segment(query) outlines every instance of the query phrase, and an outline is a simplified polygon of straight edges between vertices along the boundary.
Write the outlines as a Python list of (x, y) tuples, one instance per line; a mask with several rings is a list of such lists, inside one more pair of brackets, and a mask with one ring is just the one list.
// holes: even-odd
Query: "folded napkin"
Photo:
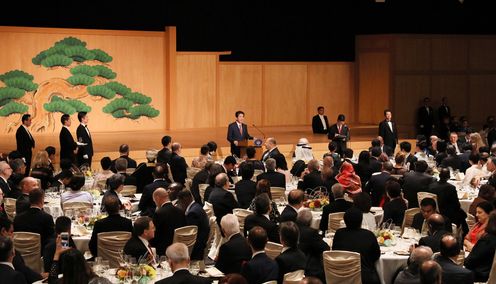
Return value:
[(82, 236), (91, 234), (91, 232), (83, 226), (81, 225), (75, 225), (72, 229), (71, 231), (73, 235), (78, 236)]
[(217, 267), (211, 266), (213, 267), (209, 267), (205, 268), (205, 270), (210, 276), (211, 277), (223, 277), (224, 275), (221, 271), (216, 268)]

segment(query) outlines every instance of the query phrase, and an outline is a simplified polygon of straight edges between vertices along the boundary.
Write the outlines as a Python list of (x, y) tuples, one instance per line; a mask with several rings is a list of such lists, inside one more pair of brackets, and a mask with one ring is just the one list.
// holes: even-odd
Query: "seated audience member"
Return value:
[(204, 168), (197, 173), (195, 175), (192, 180), (192, 183), (190, 189), (194, 197), (196, 202), (203, 204), (202, 198), (200, 195), (199, 185), (202, 184), (208, 184), (208, 181), (211, 169), (214, 164), (214, 162), (210, 161), (208, 161)]
[(298, 244), (300, 233), (297, 225), (293, 221), (281, 222), (279, 234), (281, 244), (283, 245), (283, 249), (280, 255), (278, 255), (275, 259), (278, 265), (279, 271), (279, 277), (278, 282), (283, 284), (284, 274), (295, 271), (300, 270), (305, 270), (305, 263), (301, 260), (305, 259), (304, 253), (298, 248)]
[(370, 212), (371, 206), (371, 201), (370, 197), (367, 193), (363, 192), (361, 192), (353, 197), (353, 201), (354, 207), (359, 209), (363, 214), (362, 223), (362, 227), (363, 229), (367, 229), (373, 232), (374, 231), (376, 230), (377, 226), (374, 215)]
[(450, 167), (454, 170), (460, 170), (461, 166), (461, 162), (460, 158), (456, 152), (456, 148), (451, 145), (448, 145), (450, 146), (447, 146), (446, 152), (448, 156), (442, 160), (440, 167), (446, 167), (444, 168)]
[(322, 232), (328, 231), (328, 214), (333, 213), (344, 212), (353, 206), (353, 203), (345, 200), (344, 196), (345, 192), (343, 186), (338, 183), (333, 185), (331, 189), (334, 200), (327, 205), (323, 207), (322, 215), (320, 225), (319, 227)]
[(426, 173), (428, 166), (425, 161), (418, 161), (415, 165), (415, 172), (409, 172), (404, 174), (402, 186), (404, 197), (408, 200), (408, 204), (409, 208), (414, 208), (419, 206), (417, 192), (427, 192), (430, 184), (434, 181), (433, 177)]
[(469, 159), (470, 167), (466, 169), (465, 174), (465, 176), (462, 182), (463, 187), (464, 186), (469, 186), (473, 178), (478, 178), (482, 177), (486, 175), (483, 170), (482, 165), (481, 158), (479, 153), (471, 153), (469, 157)]
[(303, 175), (303, 180), (298, 183), (298, 187), (297, 188), (305, 191), (309, 193), (316, 188), (320, 187), (324, 185), (321, 174), (319, 161), (315, 159), (309, 161), (307, 165), (307, 169), (303, 172), (302, 177)]
[(173, 205), (176, 206), (177, 204), (177, 196), (180, 191), (184, 189), (184, 185), (180, 183), (176, 182), (174, 182), (170, 184), (169, 185), (166, 189), (168, 191), (169, 195), (169, 197)]
[(311, 227), (313, 216), (311, 212), (308, 208), (302, 208), (298, 213), (296, 222), (299, 228), (300, 236), (298, 247), (305, 255), (305, 276), (315, 276), (325, 282), (325, 276), (323, 268), (323, 264), (322, 253), (330, 249), (329, 245), (325, 242), (319, 234), (318, 230)]
[(268, 215), (271, 207), (269, 198), (267, 194), (261, 194), (254, 199), (256, 211), (256, 213), (247, 216), (245, 220), (245, 230), (244, 235), (246, 236), (248, 231), (255, 226), (259, 226), (263, 228), (266, 232), (270, 241), (278, 243), (280, 241), (278, 233), (278, 228), (277, 223), (270, 220)]
[(423, 284), (441, 284), (442, 282), (442, 269), (440, 265), (436, 262), (432, 260), (428, 260), (423, 263), (422, 264), (420, 268), (420, 283)]
[(385, 203), (383, 207), (384, 211), (384, 215), (383, 220), (386, 221), (392, 220), (393, 223), (397, 226), (401, 226), (403, 221), (405, 212), (407, 208), (406, 202), (401, 195), (401, 188), (400, 183), (393, 179), (388, 181), (385, 186), (385, 187), (389, 201)]
[(172, 153), (171, 158), (169, 162), (170, 167), (172, 176), (174, 181), (177, 182), (184, 184), (187, 177), (187, 170), (188, 166), (183, 156), (181, 156), (182, 152), (182, 148), (181, 144), (177, 143), (173, 143), (172, 146)]
[[(332, 164), (330, 167), (326, 167), (324, 166), (321, 173), (323, 182), (323, 186), (325, 187), (325, 191), (329, 194), (333, 185), (338, 183), (338, 182), (335, 178), (335, 173), (338, 172), (334, 170)], [(328, 157), (324, 158), (324, 164), (326, 160), (327, 158)]]
[(302, 190), (296, 189), (295, 190), (291, 190), (289, 194), (288, 195), (288, 203), (282, 212), (280, 218), (280, 222), (291, 221), (296, 222), (296, 218), (299, 210), (303, 207), (304, 194)]
[(219, 173), (215, 178), (215, 182), (216, 186), (212, 191), (209, 197), (208, 201), (212, 204), (213, 210), (217, 220), (217, 222), (220, 226), (220, 221), (224, 215), (228, 214), (233, 212), (233, 209), (240, 207), (239, 206), (232, 193), (228, 191), (230, 183), (227, 174), (223, 173)]
[(400, 152), (398, 152), (395, 157), (395, 163), (392, 170), (391, 174), (396, 175), (403, 175), (408, 171), (405, 165), (405, 155)]
[(216, 142), (214, 141), (210, 141), (206, 143), (209, 148), (209, 150), (208, 157), (209, 161), (214, 161), (214, 157), (218, 156), (217, 155), (216, 151), (218, 147)]
[(443, 235), (448, 233), (445, 229), (445, 221), (442, 215), (434, 213), (430, 216), (427, 221), (428, 229), (428, 236), (422, 237), (419, 241), (419, 245), (422, 245), (430, 247), (434, 253), (439, 252), (440, 250), (440, 241)]
[(163, 136), (161, 140), (161, 143), (163, 147), (157, 154), (157, 164), (160, 164), (165, 165), (169, 163), (172, 153), (169, 147), (172, 139), (171, 136), (165, 135), (167, 136)]
[(442, 237), (440, 243), (440, 254), (434, 259), (441, 267), (443, 272), (442, 275), (442, 279), (443, 283), (463, 283), (470, 284), (474, 283), (473, 277), (473, 273), (471, 271), (456, 264), (457, 259), (460, 253), (460, 248), (456, 238), (452, 234), (447, 234)]
[(82, 202), (89, 203), (93, 206), (93, 198), (92, 194), (87, 191), (82, 191), (81, 189), (85, 184), (85, 179), (84, 175), (74, 175), (71, 179), (70, 183), (68, 185), (68, 190), (61, 194), (61, 203), (62, 205), (67, 202)]
[[(57, 237), (62, 233), (68, 233), (69, 237), (69, 243), (68, 247), (72, 248), (77, 249), (77, 248), (72, 238), (71, 233), (71, 219), (65, 216), (61, 216), (56, 219), (55, 226), (55, 232)], [(43, 253), (44, 271), (49, 272), (52, 265), (53, 258), (56, 250), (56, 238), (51, 238), (47, 245), (44, 248)]]
[(43, 190), (39, 189), (33, 189), (29, 194), (30, 208), (19, 214), (15, 216), (14, 221), (14, 228), (15, 232), (29, 232), (36, 233), (40, 234), (41, 240), (41, 249), (40, 253), (42, 253), (43, 248), (47, 245), (48, 241), (54, 236), (54, 224), (52, 216), (47, 213), (43, 211), (44, 201), (45, 194)]
[[(57, 179), (52, 183), (52, 187), (55, 187), (57, 191), (61, 192), (67, 187), (69, 187), (69, 185), (73, 176), (74, 176), (73, 172), (69, 170), (64, 170), (57, 175)], [(78, 175), (82, 175), (80, 174), (78, 173)]]
[(149, 241), (154, 238), (155, 232), (155, 226), (152, 219), (148, 216), (144, 216), (138, 218), (134, 223), (133, 229), (133, 233), (132, 237), (128, 240), (124, 247), (124, 253), (133, 257), (137, 260), (141, 259), (145, 259), (150, 262), (154, 263), (156, 255), (154, 253)]
[(278, 267), (277, 262), (268, 257), (265, 252), (265, 247), (267, 243), (268, 239), (266, 231), (261, 227), (257, 226), (250, 229), (248, 236), (248, 242), (252, 251), (252, 258), (242, 267), (241, 274), (247, 279), (250, 284), (261, 284), (270, 281), (278, 280)]
[(296, 145), (293, 158), (293, 162), (295, 162), (299, 160), (303, 160), (306, 163), (313, 159), (314, 159), (312, 151), (312, 147), (311, 147), (307, 138), (300, 138), (297, 145)]
[(285, 156), (284, 155), (279, 153), (279, 154), (274, 155), (274, 159), (276, 162), (276, 172), (283, 174), (285, 176), (285, 180), (287, 184), (288, 183), (291, 182), (292, 178), (292, 176), (288, 168)]
[(477, 282), (484, 282), (488, 280), (491, 270), (495, 253), (496, 245), (496, 213), (492, 212), (489, 216), (488, 224), (485, 230), (486, 234), (479, 239), (468, 256), (466, 258), (464, 262), (465, 267), (471, 270), (474, 274), (474, 280)]
[[(435, 213), (437, 208), (436, 201), (431, 198), (425, 198), (421, 201), (420, 208), (420, 212), (414, 215), (412, 223), (412, 227), (420, 232), (424, 235), (428, 235), (428, 228), (427, 221), (430, 216)], [(447, 217), (443, 216), (445, 223), (445, 231), (452, 232), (452, 226), (450, 221)]]
[(204, 144), (206, 145), (202, 145), (200, 149), (200, 155), (192, 160), (192, 167), (201, 169), (205, 167), (205, 166), (208, 161), (208, 155), (209, 149), (208, 145)]
[(251, 164), (254, 170), (258, 170), (265, 171), (265, 167), (262, 161), (259, 160), (255, 158), (256, 153), (256, 149), (252, 146), (248, 147), (247, 146), (246, 151), (247, 159), (240, 164), (240, 168), (242, 164)]
[(394, 284), (413, 284), (420, 283), (420, 268), (423, 262), (428, 261), (426, 260), (431, 260), (433, 254), (432, 250), (428, 247), (424, 246), (420, 246), (413, 249), (408, 260), (408, 266), (401, 270), (394, 281)]
[(157, 188), (153, 194), (153, 199), (156, 205), (157, 209), (153, 217), (153, 221), (156, 229), (154, 238), (151, 243), (156, 249), (157, 255), (164, 255), (166, 248), (173, 242), (174, 230), (181, 227), (186, 226), (186, 219), (184, 213), (178, 208), (174, 206), (170, 200), (168, 192), (162, 188)]
[(487, 202), (482, 202), (478, 204), (476, 211), (476, 215), (477, 222), (472, 228), (466, 236), (464, 242), (464, 244), (466, 251), (471, 251), (474, 246), (480, 238), (486, 234), (485, 230), (488, 224), (489, 215), (494, 209), (493, 205)]
[(276, 160), (272, 158), (270, 158), (265, 161), (266, 170), (268, 171), (257, 176), (257, 182), (261, 180), (262, 179), (267, 179), (270, 183), (272, 187), (280, 187), (285, 188), (286, 186), (286, 179), (285, 175), (276, 171)]
[(346, 162), (344, 162), (341, 167), (340, 170), (339, 174), (336, 176), (336, 180), (340, 183), (348, 194), (353, 195), (359, 194), (363, 190), (361, 189), (362, 183), (360, 179), (360, 176), (356, 175), (352, 165)]
[[(158, 151), (153, 149), (148, 149), (150, 150), (146, 150), (145, 155), (147, 162), (138, 164), (137, 168), (132, 174), (136, 179), (137, 192), (142, 193), (146, 185), (152, 183), (154, 179), (153, 172), (156, 166), (156, 160)], [(168, 174), (167, 167), (166, 169), (167, 173), (166, 178)]]
[(480, 187), (478, 194), (478, 196), (474, 199), (469, 208), (469, 213), (473, 215), (474, 216), (476, 216), (476, 209), (479, 204), (480, 203), (485, 201), (491, 203), (495, 201), (496, 194), (496, 190), (495, 189), (492, 185), (486, 184)]
[(255, 196), (256, 192), (256, 183), (251, 180), (254, 174), (254, 169), (252, 164), (246, 163), (242, 163), (240, 166), (240, 172), (242, 179), (235, 184), (235, 191), (238, 202), (240, 207), (244, 209), (248, 208), (248, 207)]
[[(43, 276), (36, 272), (31, 269), (32, 268), (27, 267), (22, 256), (20, 252), (16, 251), (12, 261), (13, 268), (18, 272), (20, 272), (25, 278), (28, 283), (32, 283), (42, 279), (48, 274), (43, 274)], [(14, 232), (14, 228), (13, 224), (10, 220), (6, 218), (0, 217), (0, 237), (9, 238), (7, 239), (13, 240)], [(0, 273), (0, 279), (4, 279), (1, 271)]]
[[(137, 164), (135, 160), (130, 158), (129, 155), (129, 146), (126, 144), (122, 144), (119, 148), (119, 153), (120, 155), (118, 159), (121, 158), (127, 160), (127, 168), (131, 168), (135, 169), (137, 166)], [(111, 170), (115, 173), (119, 172), (118, 171), (115, 164), (116, 164), (117, 159), (116, 159), (112, 161)]]
[(39, 185), (38, 181), (34, 178), (30, 177), (26, 177), (21, 181), (20, 185), (20, 189), (21, 193), (17, 199), (16, 204), (16, 214), (18, 215), (28, 210), (30, 206), (29, 196), (30, 192), (36, 189), (39, 189)]
[(50, 187), (53, 180), (53, 172), (50, 166), (50, 162), (48, 157), (48, 153), (45, 151), (39, 151), (36, 155), (34, 159), (33, 168), (30, 174), (31, 177), (39, 179), (41, 182), (41, 187), (44, 191)]
[(117, 160), (116, 158), (115, 164), (116, 174), (119, 174), (125, 177), (124, 184), (125, 185), (136, 185), (136, 179), (134, 176), (130, 175), (127, 174), (128, 162), (126, 159), (122, 158), (118, 158)]
[[(269, 181), (265, 179), (264, 179), (257, 181), (256, 192), (255, 197), (256, 197), (260, 195), (261, 194), (266, 193), (271, 201), (271, 210), (269, 214), (270, 220), (274, 222), (279, 222), (280, 216), (280, 214), (277, 208), (276, 202), (272, 199), (272, 195), (270, 189), (271, 185)], [(251, 201), (251, 203), (248, 209), (256, 213), (255, 200), (255, 198)]]
[(371, 197), (372, 205), (373, 206), (383, 207), (384, 203), (386, 200), (386, 182), (391, 179), (392, 165), (389, 161), (382, 163), (382, 171), (373, 173), (366, 185), (364, 189), (365, 192), (369, 193)]
[(227, 156), (224, 160), (223, 164), (222, 165), (222, 172), (227, 174), (230, 183), (234, 183), (234, 181), (232, 177), (237, 175), (235, 169), (236, 169), (237, 161), (235, 157), (233, 156)]
[(194, 201), (192, 194), (189, 190), (186, 189), (181, 191), (177, 195), (177, 205), (183, 210), (186, 217), (186, 225), (188, 226), (193, 225), (197, 226), (198, 229), (196, 241), (191, 254), (191, 260), (203, 260), (204, 256), (204, 251), (206, 248), (209, 235), (210, 232), (209, 219), (202, 205)]
[[(218, 164), (214, 163), (211, 167), (208, 173), (208, 177), (206, 182), (208, 186), (205, 190), (202, 203), (207, 202), (208, 202), (210, 195), (210, 194), (216, 186), (215, 180), (217, 175), (224, 172), (223, 166)], [(201, 199), (200, 193), (198, 191), (198, 197)]]
[(96, 221), (93, 229), (91, 238), (88, 245), (91, 252), (94, 257), (98, 256), (97, 253), (97, 238), (99, 233), (106, 232), (122, 231), (129, 232), (133, 232), (132, 221), (124, 217), (120, 216), (119, 212), (120, 206), (118, 197), (113, 195), (109, 195), (104, 197), (103, 202), (102, 202), (105, 206), (108, 217)]
[[(124, 176), (120, 174), (113, 174), (107, 181), (108, 189), (105, 193), (102, 199), (102, 200), (106, 198), (108, 196), (113, 196), (117, 198), (119, 205), (119, 210), (126, 209), (126, 210), (130, 210), (132, 205), (128, 202), (123, 203), (120, 199), (119, 196), (120, 192), (123, 190), (125, 180), (125, 176)], [(101, 210), (104, 212), (106, 211), (106, 207), (104, 202), (102, 202)]]
[(355, 171), (356, 175), (358, 175), (360, 179), (361, 185), (362, 186), (364, 187), (370, 178), (372, 174), (372, 166), (370, 162), (371, 160), (371, 156), (369, 151), (364, 150), (359, 153), (358, 159), (358, 163), (354, 164), (350, 163), (353, 167)]
[(9, 161), (9, 164), (12, 170), (12, 173), (8, 179), (10, 183), (11, 190), (7, 197), (14, 198), (16, 199), (20, 194), (19, 185), (21, 181), (25, 176), (26, 165), (22, 159), (14, 159)]
[(251, 259), (252, 253), (247, 241), (241, 234), (237, 217), (232, 214), (226, 214), (221, 221), (221, 227), (223, 234), (227, 241), (220, 246), (218, 256), (216, 262), (215, 267), (225, 274), (236, 273), (241, 273), (241, 268), (243, 263), (248, 261)]
[(237, 273), (226, 274), (222, 279), (219, 280), (219, 284), (249, 284), (245, 278), (241, 275)]
[(11, 191), (13, 190), (11, 187), (10, 183), (8, 181), (12, 173), (12, 169), (9, 164), (5, 161), (0, 161), (0, 188), (5, 196), (9, 196)]
[(27, 284), (26, 280), (24, 276), (21, 272), (16, 271), (12, 266), (13, 261), (15, 254), (13, 242), (10, 238), (6, 237), (0, 236), (0, 276), (2, 280), (2, 283), (6, 283)]
[(189, 272), (190, 263), (190, 259), (189, 255), (188, 248), (185, 244), (181, 243), (174, 243), (167, 248), (166, 253), (169, 265), (174, 275), (171, 276), (156, 282), (158, 284), (180, 283), (203, 284), (212, 283), (211, 279), (199, 276), (193, 275)]
[[(94, 175), (94, 187), (100, 187), (99, 182), (103, 180), (105, 180), (105, 181), (109, 178), (114, 174), (110, 169), (112, 164), (112, 162), (110, 158), (106, 156), (107, 157), (103, 157), (100, 161), (100, 163), (102, 170)], [(101, 191), (105, 188), (100, 188)]]
[(363, 214), (358, 208), (351, 208), (344, 213), (344, 220), (346, 227), (337, 230), (333, 239), (332, 250), (342, 250), (356, 252), (360, 254), (361, 258), (361, 279), (364, 284), (381, 283), (375, 267), (376, 262), (380, 256), (380, 249), (375, 236), (373, 232), (361, 228)]
[(145, 186), (137, 208), (141, 211), (140, 216), (152, 216), (156, 209), (155, 205), (153, 201), (153, 192), (158, 188), (166, 188), (170, 185), (166, 178), (166, 167), (160, 164), (155, 167), (153, 171), (153, 175), (154, 179), (152, 183)]

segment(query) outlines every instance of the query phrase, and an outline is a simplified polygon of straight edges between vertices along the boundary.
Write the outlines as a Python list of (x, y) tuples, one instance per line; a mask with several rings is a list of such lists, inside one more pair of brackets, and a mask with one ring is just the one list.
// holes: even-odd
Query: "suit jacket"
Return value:
[(386, 196), (385, 186), (388, 179), (391, 178), (391, 174), (387, 172), (383, 172), (377, 173), (377, 172), (372, 174), (364, 189), (365, 191), (371, 195), (371, 198), (372, 206), (380, 206), (381, 202)]
[(151, 243), (152, 246), (156, 247), (156, 251), (157, 255), (165, 255), (165, 251), (168, 246), (172, 244), (174, 234), (174, 230), (181, 227), (186, 226), (186, 219), (184, 213), (178, 208), (174, 206), (171, 202), (167, 202), (160, 207), (155, 213), (153, 217), (153, 221), (156, 228), (155, 236)]
[(171, 170), (171, 173), (175, 182), (179, 182), (183, 184), (184, 186), (187, 176), (187, 170), (188, 166), (184, 158), (185, 157), (180, 156), (176, 153), (172, 153), (171, 159), (169, 162)]
[(345, 200), (344, 198), (341, 198), (331, 202), (323, 207), (322, 215), (319, 228), (323, 232), (324, 232), (329, 229), (328, 228), (328, 215), (331, 213), (344, 212), (353, 206), (353, 203)]
[(451, 110), (449, 106), (445, 105), (440, 105), (438, 109), (438, 117), (439, 121), (441, 121), (446, 117), (450, 118), (451, 116)]
[[(127, 160), (128, 163), (127, 168), (137, 168), (137, 162), (133, 159), (126, 155), (122, 155), (118, 158), (123, 158)], [(112, 172), (116, 173), (117, 171), (115, 167), (115, 164), (117, 159), (116, 159), (111, 162), (111, 168), (110, 168)]]
[(38, 208), (29, 208), (29, 209), (21, 213), (14, 218), (14, 230), (17, 232), (29, 232), (36, 233), (40, 234), (41, 240), (41, 249), (40, 253), (42, 253), (43, 249), (50, 239), (55, 236), (53, 217)]
[(360, 253), (361, 257), (361, 269), (362, 283), (380, 283), (379, 277), (375, 268), (375, 262), (380, 258), (380, 249), (375, 236), (371, 231), (362, 228), (357, 229), (341, 228), (336, 231), (333, 241), (332, 250), (342, 250)]
[[(337, 147), (336, 152), (340, 154), (341, 155), (343, 155), (344, 151), (346, 148), (346, 142), (350, 140), (349, 133), (349, 127), (345, 124), (341, 126), (341, 131), (339, 132), (337, 124), (333, 124), (329, 129), (328, 138), (329, 139), (336, 143)], [(336, 137), (336, 135), (337, 134), (340, 136)], [(340, 137), (343, 136), (345, 137)]]
[(126, 255), (130, 255), (138, 260), (139, 259), (143, 256), (147, 254), (148, 254), (148, 249), (138, 236), (133, 235), (127, 242), (124, 247), (124, 252)]
[(169, 184), (165, 179), (156, 179), (150, 184), (146, 185), (144, 189), (140, 200), (138, 205), (138, 209), (141, 211), (140, 215), (143, 216), (153, 216), (154, 212), (155, 212), (156, 206), (153, 200), (153, 193), (158, 187), (167, 188)]
[(208, 278), (193, 275), (186, 269), (180, 269), (182, 270), (178, 270), (171, 276), (156, 282), (158, 284), (207, 284), (212, 283), (212, 280)]
[(35, 141), (31, 134), (31, 137), (28, 132), (23, 125), (20, 125), (16, 132), (16, 140), (17, 150), (26, 160), (26, 171), (30, 170), (31, 161), (32, 157), (32, 150), (35, 146)]
[(390, 157), (394, 156), (394, 152), (393, 148), (392, 148), (389, 146), (384, 144), (381, 148), (383, 153), (386, 153), (388, 157)]
[(383, 220), (387, 222), (390, 218), (391, 219), (395, 225), (400, 226), (402, 225), (404, 214), (407, 208), (407, 206), (403, 199), (399, 198), (397, 198), (385, 203), (383, 207), (384, 211), (384, 216)]
[(296, 222), (296, 220), (298, 212), (292, 207), (290, 205), (286, 205), (286, 206), (281, 213), (280, 218), (280, 222), (291, 221)]
[(274, 171), (268, 171), (266, 172), (258, 175), (257, 178), (257, 182), (262, 179), (267, 179), (270, 183), (271, 187), (280, 187), (285, 188), (286, 186), (286, 178), (284, 174)]
[(204, 253), (207, 243), (210, 230), (209, 221), (208, 217), (202, 206), (198, 203), (194, 202), (191, 206), (187, 212), (185, 212), (186, 216), (186, 225), (196, 225), (198, 228), (197, 239), (192, 251), (191, 258), (193, 260), (203, 260)]
[(329, 245), (324, 241), (317, 230), (308, 226), (299, 225), (300, 233), (299, 245), (299, 249), (305, 254), (305, 276), (313, 276), (317, 277), (321, 279), (325, 279), (323, 267), (323, 262), (322, 253), (330, 249)]
[(244, 235), (247, 236), (250, 229), (251, 229), (256, 226), (260, 226), (260, 227), (264, 228), (267, 233), (268, 239), (273, 242), (280, 243), (279, 234), (279, 230), (278, 225), (274, 222), (268, 219), (266, 216), (257, 214), (252, 214), (247, 216), (245, 220), (244, 231)]
[(454, 170), (460, 170), (461, 168), (461, 162), (460, 158), (456, 155), (448, 155), (447, 157), (443, 159), (441, 163), (441, 167), (448, 168), (446, 167), (450, 167)]
[(437, 200), (439, 208), (440, 213), (445, 216), (449, 218), (452, 222), (458, 225), (465, 221), (466, 214), (461, 207), (460, 202), (458, 198), (456, 187), (447, 182), (443, 183), (439, 182), (435, 182), (430, 184), (428, 191), (432, 193), (437, 194)]
[(255, 181), (242, 179), (235, 184), (235, 191), (238, 202), (240, 207), (245, 209), (249, 207), (256, 194), (256, 185)]
[(246, 239), (239, 233), (232, 236), (226, 243), (222, 244), (219, 250), (217, 261), (214, 266), (221, 271), (226, 275), (232, 273), (240, 273), (241, 271), (242, 263), (250, 260), (252, 253), (251, 249)]
[(431, 235), (426, 236), (421, 238), (419, 241), (419, 245), (422, 245), (430, 247), (432, 249), (433, 253), (441, 251), (440, 250), (440, 243), (441, 239), (444, 234), (449, 233), (445, 230), (441, 229), (441, 230), (435, 232)]
[(479, 239), (468, 256), (466, 258), (464, 262), (464, 266), (474, 272), (474, 280), (477, 282), (484, 282), (488, 280), (489, 274), (491, 270), (496, 248), (496, 236), (492, 234), (487, 234)]
[(196, 202), (203, 204), (203, 201), (200, 195), (199, 190), (199, 184), (206, 184), (208, 183), (209, 173), (206, 169), (202, 169), (194, 176), (192, 180), (192, 184), (190, 189), (193, 196)]
[(409, 172), (405, 174), (403, 180), (403, 187), (402, 185), (404, 197), (408, 200), (408, 207), (411, 208), (419, 207), (417, 195), (418, 192), (424, 192), (428, 191), (429, 185), (434, 181), (433, 177), (427, 174), (418, 172)]
[[(76, 133), (78, 141), (83, 143), (87, 143), (87, 145), (81, 146), (79, 146), (77, 155), (77, 159), (79, 163), (79, 164), (84, 163), (90, 162), (92, 158), (93, 154), (93, 148), (92, 139), (91, 137), (86, 130), (86, 129), (81, 123), (77, 128)], [(82, 157), (85, 155), (88, 155), (88, 160), (86, 160)]]
[(26, 284), (27, 282), (24, 276), (21, 272), (16, 271), (10, 267), (4, 264), (0, 264), (0, 278), (2, 281), (2, 283)]
[(11, 191), (14, 189), (12, 189), (10, 184), (8, 180), (7, 182), (2, 178), (0, 176), (0, 187), (4, 195), (5, 196), (10, 197)]
[(22, 274), (25, 278), (27, 283), (32, 283), (42, 279), (42, 276), (38, 273), (32, 270), (31, 268), (27, 267), (21, 255), (21, 253), (16, 250), (15, 253), (12, 263), (16, 271), (22, 273)]
[[(426, 108), (427, 107), (423, 106), (418, 109), (417, 114), (417, 120), (418, 126), (420, 130), (420, 133), (426, 134), (430, 134), (430, 132), (433, 126), (434, 122), (434, 111), (432, 107), (428, 107), (429, 111), (428, 112)], [(420, 128), (421, 125), (423, 125), (423, 128)]]
[(278, 279), (278, 283), (283, 283), (284, 274), (298, 270), (305, 270), (305, 263), (301, 260), (305, 259), (305, 255), (300, 249), (296, 248), (289, 248), (276, 257), (276, 261), (278, 265), (279, 275)]
[(107, 232), (119, 231), (132, 232), (133, 228), (131, 220), (120, 216), (119, 214), (114, 214), (102, 219), (95, 222), (94, 227), (91, 238), (88, 245), (91, 252), (94, 257), (98, 256), (97, 255), (97, 239), (98, 233)]
[[(414, 228), (417, 230), (421, 231), (425, 220), (420, 211), (419, 213), (415, 214), (412, 223), (412, 228)], [(445, 231), (449, 232), (453, 231), (452, 230), (451, 220), (446, 216), (443, 216), (445, 220), (445, 228), (444, 226)]]
[(221, 218), (227, 214), (232, 213), (234, 208), (238, 208), (239, 206), (235, 199), (233, 194), (222, 188), (214, 187), (209, 197), (208, 201), (212, 204), (214, 213), (215, 217), (216, 215), (216, 220), (220, 227), (220, 222)]
[(77, 144), (74, 140), (72, 135), (68, 128), (63, 126), (61, 129), (59, 136), (60, 148), (60, 160), (65, 159), (67, 159), (74, 163), (76, 162), (75, 155), (74, 151), (77, 149)]
[(409, 166), (408, 170), (410, 171), (414, 171), (415, 169), (415, 164), (417, 161), (418, 160), (416, 156), (415, 158), (415, 155), (410, 154), (406, 157), (405, 164), (408, 164), (409, 162)]
[[(321, 173), (320, 171), (314, 170), (304, 176), (302, 181), (298, 183), (298, 188), (303, 190), (309, 192), (317, 187), (322, 186), (324, 186), (324, 182), (322, 178)], [(271, 186), (273, 186), (272, 184), (271, 182)]]
[(270, 258), (264, 253), (260, 253), (254, 256), (253, 256), (251, 260), (246, 263), (242, 268), (241, 274), (247, 279), (248, 283), (253, 284), (259, 284), (278, 279), (278, 266), (276, 262)]
[(17, 198), (16, 203), (16, 214), (18, 215), (26, 211), (30, 208), (29, 196), (30, 195), (22, 194)]
[(442, 270), (442, 282), (448, 284), (454, 283), (473, 284), (474, 282), (473, 272), (461, 266), (460, 266), (455, 263), (450, 259), (444, 256), (440, 255), (434, 260), (441, 266)]
[(392, 132), (386, 120), (384, 120), (379, 124), (379, 128), (378, 135), (382, 137), (383, 137), (384, 143), (386, 145), (392, 148), (393, 152), (398, 142), (398, 135), (396, 123), (393, 121), (391, 121), (392, 125)]
[(280, 152), (276, 146), (272, 151), (266, 150), (262, 155), (262, 159), (260, 159), (264, 162), (269, 158), (273, 158), (277, 155), (281, 153)]
[(318, 114), (312, 117), (312, 130), (314, 134), (327, 134), (329, 130), (329, 124), (328, 119), (326, 115), (324, 115), (325, 126), (325, 130), (324, 131), (324, 126)]
[(157, 154), (157, 163), (167, 164), (170, 161), (172, 154), (171, 150), (168, 148), (162, 148)]
[(234, 144), (234, 141), (241, 141), (246, 140), (254, 138), (248, 134), (247, 124), (242, 123), (242, 133), (240, 133), (240, 129), (239, 129), (236, 121), (229, 124), (227, 134), (227, 139), (230, 143), (231, 149), (231, 154), (234, 154), (239, 157), (240, 155), (240, 148)]

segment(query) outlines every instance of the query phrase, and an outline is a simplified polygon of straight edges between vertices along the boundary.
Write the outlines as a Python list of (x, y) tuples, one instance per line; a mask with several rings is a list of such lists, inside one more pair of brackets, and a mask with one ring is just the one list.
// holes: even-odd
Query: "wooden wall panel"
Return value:
[(395, 83), (394, 92), (396, 97), (394, 101), (394, 108), (393, 119), (400, 124), (415, 125), (417, 109), (420, 105), (421, 100), (425, 97), (429, 96), (430, 92), (430, 80), (429, 76), (405, 75), (397, 75), (395, 78)]
[(496, 73), (491, 75), (478, 75), (470, 76), (469, 101), (468, 110), (469, 108), (468, 118), (472, 125), (478, 125), (479, 128), (486, 120), (486, 117), (490, 115), (495, 115), (494, 106), (494, 90), (496, 90)]
[(386, 52), (361, 52), (359, 60), (358, 105), (358, 122), (363, 123), (370, 123), (374, 124), (383, 119), (383, 110), (389, 107), (390, 103), (390, 55)]
[(332, 64), (308, 64), (308, 94), (307, 117), (306, 121), (310, 122), (312, 118), (317, 112), (317, 107), (321, 105), (325, 107), (329, 122), (332, 123), (337, 118), (338, 114), (345, 114), (348, 122), (354, 121), (353, 108), (353, 88), (354, 82), (352, 65), (348, 63), (336, 63)]
[(215, 127), (216, 101), (216, 67), (217, 55), (185, 55), (177, 54), (177, 92), (171, 106), (172, 115), (171, 116), (171, 129), (178, 129), (201, 128)]
[(302, 125), (309, 124), (306, 114), (307, 76), (307, 65), (275, 65), (265, 65), (263, 82), (264, 102), (264, 125), (268, 126), (287, 125)]
[(237, 110), (244, 110), (246, 118), (246, 123), (251, 126), (252, 124), (261, 125), (262, 119), (262, 64), (223, 64), (221, 63), (219, 67), (219, 99), (218, 126), (226, 126), (235, 119), (234, 115)]
[(432, 69), (436, 71), (438, 70), (457, 71), (462, 71), (467, 69), (468, 65), (468, 58), (467, 54), (468, 48), (468, 44), (466, 39), (456, 37), (458, 38), (446, 38), (432, 39)]
[(487, 38), (468, 38), (470, 46), (469, 48), (470, 68), (474, 70), (487, 70), (496, 71), (496, 37), (489, 37)]
[(463, 115), (467, 114), (468, 110), (468, 83), (467, 76), (463, 75), (439, 75), (437, 76), (432, 76), (431, 79), (432, 94), (431, 101), (431, 105), (435, 108), (436, 112), (439, 105), (440, 107), (442, 97), (448, 97), (448, 104), (451, 108), (452, 114)]
[(430, 40), (425, 38), (413, 38), (400, 37), (395, 39), (395, 69), (399, 71), (415, 71), (426, 70), (430, 69)]

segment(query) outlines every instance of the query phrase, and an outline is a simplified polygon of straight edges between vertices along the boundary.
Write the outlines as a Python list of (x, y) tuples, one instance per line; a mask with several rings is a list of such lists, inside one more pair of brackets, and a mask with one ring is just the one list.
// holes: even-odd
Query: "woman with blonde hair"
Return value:
[(479, 148), (482, 147), (486, 146), (486, 145), (483, 141), (481, 136), (479, 133), (475, 132), (470, 134), (470, 144), (471, 144), (473, 149), (473, 153), (479, 153)]
[(50, 162), (48, 154), (46, 151), (40, 151), (36, 154), (30, 176), (36, 178), (40, 180), (42, 189), (46, 190), (51, 184), (53, 180), (53, 172), (50, 167)]

